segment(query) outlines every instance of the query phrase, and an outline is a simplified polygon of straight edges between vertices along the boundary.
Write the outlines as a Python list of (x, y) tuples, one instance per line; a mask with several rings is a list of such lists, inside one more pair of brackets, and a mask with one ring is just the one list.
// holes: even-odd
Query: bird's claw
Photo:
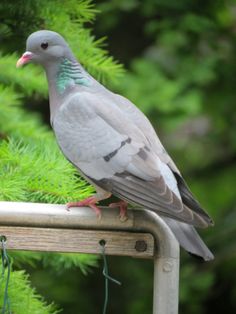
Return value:
[(127, 210), (128, 204), (127, 202), (122, 200), (123, 201), (121, 201), (114, 203), (109, 204), (109, 207), (112, 208), (119, 208), (120, 211), (119, 216), (120, 220), (123, 222), (124, 222), (128, 219)]
[(94, 210), (99, 221), (100, 219), (101, 221), (101, 210), (100, 208), (96, 206), (96, 204), (98, 200), (93, 196), (90, 197), (81, 201), (75, 202), (70, 202), (66, 204), (66, 210), (69, 211), (71, 207), (80, 207), (87, 206)]

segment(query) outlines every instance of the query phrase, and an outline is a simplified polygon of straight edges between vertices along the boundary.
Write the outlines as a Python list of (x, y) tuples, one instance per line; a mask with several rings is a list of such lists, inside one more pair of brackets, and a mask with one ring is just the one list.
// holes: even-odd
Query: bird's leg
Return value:
[(121, 222), (122, 221), (126, 221), (128, 219), (127, 212), (128, 203), (126, 201), (122, 200), (121, 201), (114, 203), (109, 204), (109, 207), (114, 208), (119, 208), (120, 212), (119, 214)]
[(87, 206), (91, 208), (95, 211), (96, 215), (100, 220), (101, 216), (101, 209), (95, 204), (98, 202), (105, 199), (110, 197), (111, 195), (111, 193), (104, 191), (101, 192), (99, 189), (99, 192), (96, 194), (85, 199), (81, 201), (74, 202), (70, 202), (66, 204), (66, 209), (68, 210), (72, 207), (80, 207)]

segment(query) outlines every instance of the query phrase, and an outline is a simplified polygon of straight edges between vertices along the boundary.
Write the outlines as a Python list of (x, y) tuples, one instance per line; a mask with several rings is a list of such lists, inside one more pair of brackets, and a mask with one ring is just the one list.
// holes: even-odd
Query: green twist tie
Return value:
[(103, 314), (106, 314), (108, 302), (109, 292), (109, 280), (119, 285), (121, 285), (121, 282), (111, 277), (108, 272), (108, 266), (106, 257), (105, 252), (105, 247), (106, 241), (104, 240), (100, 240), (99, 243), (101, 247), (101, 252), (103, 259), (103, 275), (105, 278), (105, 295), (104, 299)]
[(12, 314), (10, 307), (10, 302), (8, 294), (8, 289), (10, 277), (10, 260), (7, 254), (6, 247), (6, 237), (2, 235), (1, 237), (0, 235), (1, 249), (2, 268), (2, 271), (1, 278), (4, 283), (4, 279), (5, 271), (7, 268), (7, 273), (5, 286), (4, 293), (4, 300), (2, 309), (1, 314)]

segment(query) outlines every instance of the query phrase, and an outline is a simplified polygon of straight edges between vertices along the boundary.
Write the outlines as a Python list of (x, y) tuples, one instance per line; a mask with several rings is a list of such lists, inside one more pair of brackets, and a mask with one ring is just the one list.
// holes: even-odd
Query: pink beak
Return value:
[(33, 55), (31, 52), (27, 51), (26, 51), (17, 62), (16, 65), (17, 68), (23, 66), (25, 64), (29, 63), (32, 58), (32, 54)]

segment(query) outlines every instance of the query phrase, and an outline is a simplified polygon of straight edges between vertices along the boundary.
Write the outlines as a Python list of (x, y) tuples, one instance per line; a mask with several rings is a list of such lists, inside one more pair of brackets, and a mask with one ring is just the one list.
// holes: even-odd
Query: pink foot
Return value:
[(80, 207), (87, 206), (91, 208), (95, 211), (96, 215), (98, 218), (99, 220), (101, 217), (101, 209), (95, 205), (98, 201), (95, 196), (91, 196), (91, 197), (85, 199), (81, 201), (75, 202), (70, 202), (66, 204), (66, 209), (69, 211), (71, 207)]
[(109, 207), (114, 208), (119, 208), (120, 212), (119, 216), (120, 216), (121, 221), (126, 221), (128, 219), (127, 212), (128, 203), (125, 201), (122, 200), (116, 203), (113, 203), (109, 204)]

